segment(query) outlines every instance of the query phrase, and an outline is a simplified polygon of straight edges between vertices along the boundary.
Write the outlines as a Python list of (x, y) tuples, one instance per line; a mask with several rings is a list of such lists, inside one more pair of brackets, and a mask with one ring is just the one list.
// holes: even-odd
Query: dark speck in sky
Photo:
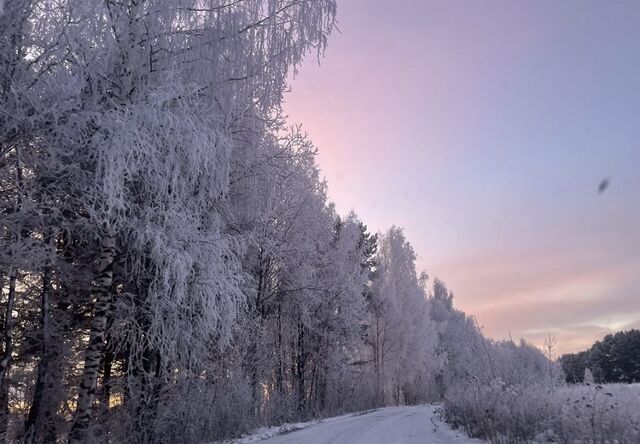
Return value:
[(598, 189), (598, 193), (601, 194), (607, 189), (610, 183), (609, 179), (607, 177), (600, 182)]

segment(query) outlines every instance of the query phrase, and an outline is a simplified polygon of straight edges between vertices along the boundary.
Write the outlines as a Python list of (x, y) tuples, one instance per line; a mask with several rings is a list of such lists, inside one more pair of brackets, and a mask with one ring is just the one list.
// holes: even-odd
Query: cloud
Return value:
[(556, 253), (530, 251), (525, 254), (504, 253), (485, 261), (469, 259), (452, 263), (444, 267), (448, 282), (456, 297), (456, 304), (468, 313), (475, 314), (488, 336), (500, 339), (510, 336), (520, 337), (541, 345), (546, 334), (553, 334), (559, 339), (559, 347), (562, 352), (573, 351), (585, 348), (595, 340), (611, 332), (637, 327), (640, 323), (640, 284), (637, 280), (637, 271), (640, 267), (640, 261), (631, 257), (618, 257), (615, 262), (605, 253), (586, 255), (571, 251)]

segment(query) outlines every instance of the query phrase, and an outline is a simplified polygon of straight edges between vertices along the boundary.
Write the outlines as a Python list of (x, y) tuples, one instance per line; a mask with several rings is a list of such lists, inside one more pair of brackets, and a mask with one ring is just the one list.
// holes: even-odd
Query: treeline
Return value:
[(577, 353), (564, 354), (560, 359), (568, 383), (584, 383), (585, 371), (590, 372), (594, 383), (635, 383), (640, 382), (640, 330), (630, 330), (607, 335), (602, 340), (595, 343), (588, 350)]
[(316, 149), (298, 127), (288, 126), (280, 108), (288, 76), (309, 52), (321, 55), (334, 24), (336, 6), (334, 0), (57, 0), (16, 0), (3, 3), (0, 20), (0, 279), (3, 334), (0, 352), (0, 442), (116, 442), (159, 443), (199, 442), (234, 436), (253, 427), (387, 405), (445, 399), (452, 410), (474, 392), (465, 389), (529, 380), (555, 385), (557, 368), (531, 345), (487, 341), (474, 319), (455, 309), (446, 285), (416, 273), (414, 251), (398, 227), (373, 235), (355, 214), (340, 217), (329, 200), (315, 161)]

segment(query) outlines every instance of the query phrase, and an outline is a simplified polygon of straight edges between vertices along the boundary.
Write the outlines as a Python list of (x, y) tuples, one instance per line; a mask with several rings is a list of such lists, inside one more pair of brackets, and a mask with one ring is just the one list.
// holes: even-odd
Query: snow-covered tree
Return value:
[(379, 402), (401, 403), (418, 401), (426, 396), (425, 384), (428, 380), (427, 371), (430, 367), (436, 341), (436, 332), (429, 316), (429, 308), (425, 294), (416, 273), (414, 250), (406, 240), (401, 228), (393, 227), (379, 237), (378, 251), (376, 259), (376, 272), (369, 303), (371, 315), (367, 333), (367, 343), (371, 349), (371, 359), (373, 363)]

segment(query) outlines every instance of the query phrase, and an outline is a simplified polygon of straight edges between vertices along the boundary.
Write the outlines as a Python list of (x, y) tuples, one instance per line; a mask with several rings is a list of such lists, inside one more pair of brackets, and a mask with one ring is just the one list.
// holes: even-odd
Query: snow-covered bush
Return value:
[(521, 442), (533, 439), (544, 425), (540, 423), (555, 415), (552, 409), (552, 404), (548, 403), (550, 391), (538, 385), (524, 386), (519, 385), (509, 386), (499, 379), (488, 385), (471, 382), (454, 387), (447, 391), (445, 398), (445, 418), (448, 422), (461, 427), (472, 436), (500, 441), (502, 438), (508, 442)]
[(551, 422), (554, 426), (553, 430), (562, 442), (627, 443), (640, 443), (640, 392), (632, 386), (621, 384), (608, 384), (602, 385), (586, 384), (584, 385), (570, 385), (562, 388), (553, 393), (552, 402), (561, 408), (561, 415)]
[(578, 385), (550, 388), (542, 384), (524, 384), (508, 385), (496, 379), (492, 384), (486, 385), (469, 382), (450, 389), (446, 394), (443, 412), (445, 419), (452, 424), (459, 426), (472, 436), (479, 437), (500, 443), (542, 442), (575, 443), (640, 443), (640, 395), (632, 387), (621, 385)]

